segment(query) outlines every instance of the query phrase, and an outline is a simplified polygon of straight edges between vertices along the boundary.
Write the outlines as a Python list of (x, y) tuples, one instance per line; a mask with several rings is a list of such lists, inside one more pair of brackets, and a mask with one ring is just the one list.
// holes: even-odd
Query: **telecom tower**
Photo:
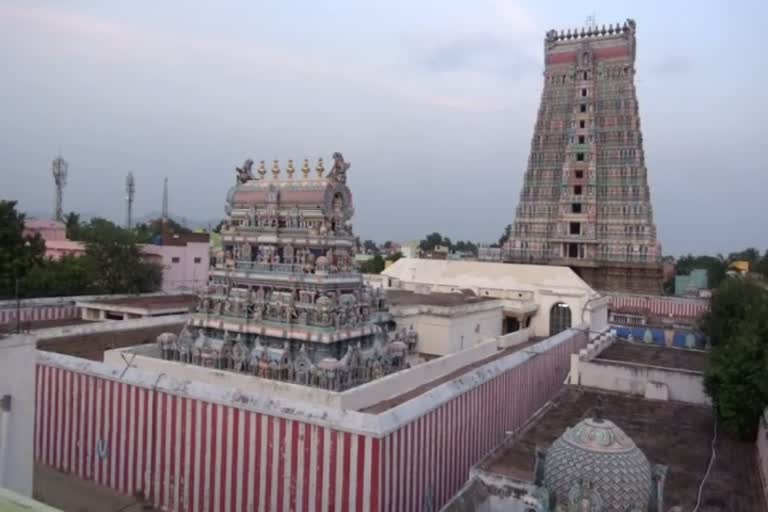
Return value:
[(163, 190), (162, 209), (162, 222), (164, 226), (167, 223), (168, 217), (168, 179), (167, 176), (164, 180)]
[(60, 156), (52, 161), (52, 174), (54, 178), (56, 188), (54, 210), (54, 219), (61, 221), (63, 220), (63, 212), (62, 208), (63, 194), (63, 189), (66, 183), (68, 172), (68, 163)]
[(129, 172), (126, 178), (126, 228), (130, 230), (132, 227), (132, 210), (135, 191), (135, 185), (134, 178), (132, 172)]

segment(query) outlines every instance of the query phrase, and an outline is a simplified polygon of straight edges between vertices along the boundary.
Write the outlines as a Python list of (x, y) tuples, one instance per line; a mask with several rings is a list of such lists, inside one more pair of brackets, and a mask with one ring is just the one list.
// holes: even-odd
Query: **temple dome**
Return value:
[(604, 419), (587, 418), (563, 433), (546, 452), (544, 464), (544, 484), (558, 504), (567, 504), (582, 484), (588, 484), (598, 494), (602, 512), (625, 512), (629, 510), (647, 510), (652, 493), (652, 474), (651, 465), (643, 453), (627, 435), (612, 422)]

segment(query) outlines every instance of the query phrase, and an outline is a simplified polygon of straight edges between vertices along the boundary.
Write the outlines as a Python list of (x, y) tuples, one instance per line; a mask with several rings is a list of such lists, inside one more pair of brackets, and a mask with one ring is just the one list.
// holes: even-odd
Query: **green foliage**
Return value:
[(477, 255), (478, 251), (476, 245), (470, 241), (463, 241), (459, 240), (454, 244), (449, 237), (444, 237), (439, 233), (433, 232), (420, 241), (419, 246), (420, 250), (427, 252), (431, 252), (438, 246), (447, 247), (450, 251), (454, 251), (470, 253)]
[(716, 413), (725, 431), (746, 440), (753, 440), (757, 429), (759, 416), (768, 403), (768, 288), (754, 280), (737, 277), (725, 279), (715, 292), (711, 301), (711, 309), (701, 321), (702, 330), (710, 337), (713, 347), (705, 379), (705, 390), (712, 398)]
[(96, 229), (91, 233), (86, 241), (86, 255), (91, 261), (95, 287), (108, 293), (138, 293), (159, 290), (162, 278), (162, 270), (159, 266), (143, 261), (134, 234), (114, 225), (99, 223)]
[(503, 247), (505, 243), (509, 240), (511, 236), (511, 232), (512, 228), (511, 224), (507, 224), (509, 225), (506, 225), (503, 232), (498, 241), (498, 247)]
[(66, 237), (70, 240), (80, 240), (80, 215), (74, 212), (69, 212), (65, 218), (66, 232)]
[(90, 259), (86, 257), (78, 257), (68, 256), (58, 260), (48, 260), (33, 268), (26, 277), (23, 283), (24, 295), (32, 297), (46, 297), (72, 295), (83, 295), (100, 292), (93, 284), (93, 270)]
[(727, 261), (721, 254), (716, 257), (706, 255), (696, 256), (689, 254), (678, 259), (676, 263), (677, 274), (682, 275), (689, 275), (692, 270), (697, 269), (705, 269), (707, 272), (709, 288), (716, 288), (722, 281), (726, 274), (727, 268)]
[(374, 274), (378, 274), (382, 272), (385, 267), (385, 263), (384, 259), (380, 254), (376, 254), (373, 258), (360, 264), (359, 269), (361, 273)]
[(23, 237), (24, 220), (25, 216), (16, 210), (16, 202), (0, 200), (0, 297), (9, 298), (15, 296), (16, 281), (24, 278), (34, 266), (43, 262), (45, 250), (44, 242), (39, 236), (29, 237)]
[(377, 254), (379, 253), (379, 249), (377, 245), (371, 240), (365, 240), (363, 243), (363, 249), (366, 253), (370, 254), (371, 253)]
[(397, 261), (403, 257), (403, 256), (402, 252), (398, 251), (390, 255), (386, 258), (387, 261), (391, 261), (393, 263)]
[[(163, 222), (161, 218), (157, 218), (146, 223), (141, 223), (135, 226), (134, 231), (139, 242), (144, 243), (151, 243), (154, 239), (163, 234)], [(193, 232), (172, 219), (168, 218), (165, 225), (166, 232), (174, 234), (184, 234)], [(220, 232), (224, 222), (222, 219), (213, 231)]]

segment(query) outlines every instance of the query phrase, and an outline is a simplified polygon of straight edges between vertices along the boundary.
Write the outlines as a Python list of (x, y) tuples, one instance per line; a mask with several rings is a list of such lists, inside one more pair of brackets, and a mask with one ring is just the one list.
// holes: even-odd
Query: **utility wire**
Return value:
[(715, 448), (717, 440), (718, 435), (717, 426), (717, 419), (715, 419), (714, 424), (714, 432), (711, 447), (711, 454), (708, 466), (705, 474), (698, 489), (697, 502), (693, 512), (697, 512), (699, 508), (702, 496), (703, 489), (709, 475), (713, 466), (716, 456), (716, 450)]

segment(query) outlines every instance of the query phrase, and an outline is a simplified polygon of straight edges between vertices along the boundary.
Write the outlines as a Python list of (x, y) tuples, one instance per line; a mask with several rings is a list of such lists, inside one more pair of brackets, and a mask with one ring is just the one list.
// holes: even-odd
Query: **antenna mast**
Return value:
[(164, 226), (167, 223), (168, 217), (168, 179), (167, 176), (164, 180), (163, 190), (162, 209), (162, 220)]
[(63, 203), (63, 189), (67, 182), (68, 168), (68, 163), (60, 156), (53, 160), (52, 165), (52, 174), (54, 178), (56, 190), (54, 208), (54, 220), (63, 221), (62, 201)]
[(135, 185), (134, 178), (132, 172), (129, 172), (126, 178), (126, 228), (130, 230), (132, 227), (132, 211), (133, 203), (135, 192)]

